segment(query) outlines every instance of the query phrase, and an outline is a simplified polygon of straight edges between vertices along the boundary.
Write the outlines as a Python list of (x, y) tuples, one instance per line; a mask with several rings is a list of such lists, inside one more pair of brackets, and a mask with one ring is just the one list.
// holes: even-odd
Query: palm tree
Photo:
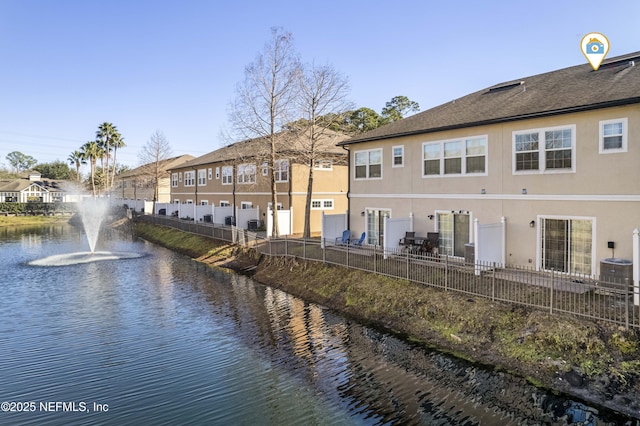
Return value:
[(113, 124), (108, 122), (105, 122), (98, 126), (98, 130), (96, 133), (96, 139), (98, 143), (102, 146), (103, 150), (103, 155), (106, 156), (106, 163), (104, 169), (106, 170), (105, 175), (105, 189), (109, 187), (109, 159), (111, 151), (111, 146), (113, 141), (121, 138), (120, 134), (118, 133), (117, 128)]
[(116, 137), (112, 140), (113, 144), (114, 151), (113, 160), (113, 166), (111, 182), (111, 186), (112, 188), (115, 180), (116, 170), (116, 158), (117, 150), (126, 146), (125, 142), (124, 144), (124, 139), (118, 132)]
[(81, 149), (83, 158), (89, 161), (91, 169), (91, 179), (93, 195), (96, 198), (95, 178), (96, 168), (96, 162), (98, 158), (102, 158), (103, 154), (103, 149), (97, 141), (89, 141), (83, 145)]
[(74, 150), (69, 156), (67, 160), (68, 160), (70, 164), (75, 166), (76, 168), (77, 181), (80, 182), (81, 175), (80, 174), (80, 169), (81, 165), (86, 164), (87, 164), (85, 160), (81, 151), (77, 150)]

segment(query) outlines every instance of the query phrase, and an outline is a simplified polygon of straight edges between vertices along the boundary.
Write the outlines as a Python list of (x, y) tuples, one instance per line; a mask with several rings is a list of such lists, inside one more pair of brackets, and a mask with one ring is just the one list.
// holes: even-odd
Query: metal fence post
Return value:
[(630, 297), (628, 296), (632, 296), (632, 292), (630, 291), (629, 278), (624, 278), (625, 284), (625, 288), (626, 290), (624, 294), (625, 316), (625, 330), (629, 330), (629, 301)]
[(448, 272), (449, 268), (448, 263), (448, 255), (445, 255), (445, 283), (444, 287), (445, 291), (447, 291), (448, 283)]
[(555, 271), (551, 270), (550, 293), (550, 313), (553, 314), (554, 292), (554, 279), (555, 277), (554, 272)]
[(492, 275), (492, 296), (491, 300), (494, 301), (495, 301), (495, 289), (496, 271), (496, 262), (493, 262)]
[(406, 279), (409, 280), (409, 255), (407, 251), (406, 256)]

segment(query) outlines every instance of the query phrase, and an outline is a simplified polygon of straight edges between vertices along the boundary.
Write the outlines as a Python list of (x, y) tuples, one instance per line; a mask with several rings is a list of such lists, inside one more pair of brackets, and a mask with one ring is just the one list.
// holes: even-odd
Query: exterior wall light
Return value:
[(529, 224), (530, 228), (534, 228), (536, 224), (535, 220), (532, 220)]

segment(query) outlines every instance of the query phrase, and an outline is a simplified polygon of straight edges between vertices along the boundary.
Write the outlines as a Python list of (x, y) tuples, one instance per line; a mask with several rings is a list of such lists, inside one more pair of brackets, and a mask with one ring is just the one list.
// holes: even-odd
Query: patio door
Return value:
[(384, 234), (384, 217), (390, 217), (390, 210), (383, 210), (367, 209), (366, 223), (367, 235), (367, 243), (373, 245), (382, 245), (382, 241)]
[(463, 213), (438, 213), (439, 251), (442, 254), (461, 257), (465, 257), (465, 244), (469, 243), (470, 239), (470, 215)]
[(586, 219), (567, 219), (541, 218), (541, 252), (542, 256), (541, 263), (543, 269), (575, 274), (592, 275), (593, 229), (592, 220)]

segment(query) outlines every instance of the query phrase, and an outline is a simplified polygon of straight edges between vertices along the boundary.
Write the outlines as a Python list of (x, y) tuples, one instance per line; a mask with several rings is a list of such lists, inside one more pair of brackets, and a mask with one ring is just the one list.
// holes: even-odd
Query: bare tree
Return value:
[(236, 86), (236, 98), (230, 107), (230, 121), (235, 132), (243, 139), (262, 138), (267, 146), (268, 155), (264, 158), (269, 176), (271, 192), (271, 203), (274, 215), (272, 236), (279, 236), (277, 214), (278, 197), (276, 183), (275, 168), (277, 157), (277, 134), (290, 119), (295, 106), (294, 100), (298, 90), (298, 75), (300, 71), (300, 63), (294, 48), (292, 34), (279, 28), (271, 28), (271, 40), (266, 44), (262, 53), (258, 54), (255, 60), (245, 68), (245, 80)]
[(310, 221), (315, 163), (327, 152), (335, 149), (336, 139), (336, 133), (331, 129), (337, 127), (344, 119), (343, 115), (352, 108), (352, 104), (347, 99), (350, 89), (349, 80), (329, 65), (318, 66), (312, 64), (299, 74), (299, 83), (300, 91), (296, 101), (302, 114), (302, 119), (297, 122), (303, 125), (306, 135), (300, 152), (309, 168), (305, 212), (304, 238), (310, 237)]
[(160, 130), (156, 130), (138, 154), (138, 158), (141, 164), (141, 177), (152, 184), (153, 188), (153, 192), (154, 212), (155, 210), (155, 203), (158, 199), (158, 184), (164, 173), (166, 173), (166, 162), (172, 155), (172, 149), (169, 142), (165, 136)]

